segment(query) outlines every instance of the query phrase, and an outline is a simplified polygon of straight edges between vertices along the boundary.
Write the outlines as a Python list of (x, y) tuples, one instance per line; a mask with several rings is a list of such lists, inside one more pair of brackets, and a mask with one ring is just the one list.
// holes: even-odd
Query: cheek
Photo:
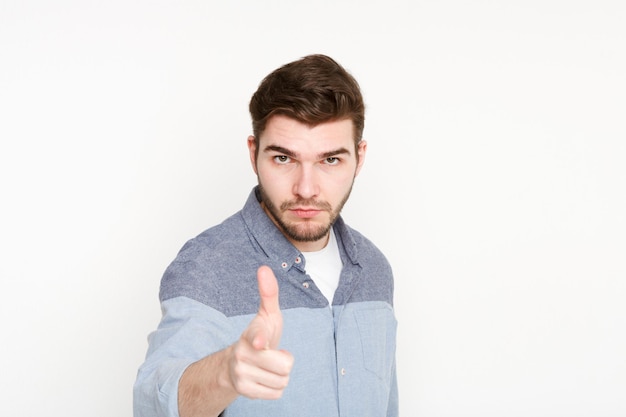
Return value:
[(329, 178), (325, 183), (323, 187), (328, 194), (333, 196), (333, 198), (338, 199), (342, 199), (352, 186), (355, 177), (351, 174), (347, 174), (345, 175), (337, 176)]
[(350, 186), (354, 180), (355, 176), (355, 170), (353, 166), (348, 169), (337, 170), (331, 174), (333, 175), (328, 175), (327, 180), (328, 183), (333, 185), (339, 188), (344, 187), (350, 187)]
[(287, 173), (283, 173), (272, 170), (265, 170), (260, 166), (257, 174), (259, 179), (267, 193), (271, 195), (282, 194), (291, 190), (293, 183), (291, 182), (291, 178)]
[(262, 164), (258, 164), (257, 167), (257, 175), (261, 178), (265, 179), (267, 181), (272, 181), (273, 183), (280, 182), (284, 182), (288, 176), (284, 173), (279, 170), (272, 169), (268, 169), (268, 167)]

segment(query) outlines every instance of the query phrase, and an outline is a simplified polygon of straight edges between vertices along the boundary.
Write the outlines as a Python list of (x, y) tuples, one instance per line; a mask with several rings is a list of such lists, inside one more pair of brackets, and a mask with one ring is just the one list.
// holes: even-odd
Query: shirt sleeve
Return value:
[(150, 334), (148, 351), (144, 362), (139, 369), (133, 392), (133, 407), (134, 417), (178, 417), (178, 384), (182, 375), (188, 366), (200, 359), (232, 344), (238, 336), (225, 316), (216, 310), (187, 297), (178, 297), (161, 302), (162, 318), (157, 330)]
[(387, 411), (387, 417), (399, 417), (399, 400), (397, 379), (396, 366), (396, 362), (394, 358), (394, 360), (391, 381), (389, 400)]

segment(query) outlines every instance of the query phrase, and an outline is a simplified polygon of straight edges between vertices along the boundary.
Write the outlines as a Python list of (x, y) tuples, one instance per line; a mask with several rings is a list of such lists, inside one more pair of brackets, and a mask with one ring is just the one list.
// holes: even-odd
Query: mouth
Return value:
[(291, 208), (293, 209), (289, 209), (289, 211), (299, 218), (307, 219), (316, 217), (318, 214), (322, 212), (322, 210), (313, 208)]

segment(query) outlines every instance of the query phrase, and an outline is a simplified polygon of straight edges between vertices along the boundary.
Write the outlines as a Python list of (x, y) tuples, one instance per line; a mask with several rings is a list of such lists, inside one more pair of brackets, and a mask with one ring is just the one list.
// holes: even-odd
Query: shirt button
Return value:
[(307, 289), (309, 288), (309, 284), (308, 282), (304, 282), (303, 285), (303, 287)]
[(285, 262), (284, 261), (281, 265), (283, 269), (287, 268), (288, 264)]
[(342, 368), (341, 371), (341, 375), (344, 376), (346, 375), (346, 371), (345, 368)]
[(295, 262), (296, 264), (300, 264), (301, 263), (301, 259), (299, 256), (295, 258)]

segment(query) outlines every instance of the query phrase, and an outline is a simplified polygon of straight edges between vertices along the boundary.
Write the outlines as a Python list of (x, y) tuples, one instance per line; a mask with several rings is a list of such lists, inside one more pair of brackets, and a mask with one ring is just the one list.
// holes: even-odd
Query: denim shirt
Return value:
[(160, 296), (163, 316), (157, 330), (150, 334), (147, 356), (139, 370), (134, 388), (134, 417), (178, 417), (178, 382), (188, 365), (235, 342), (258, 311), (259, 297), (256, 279), (256, 268), (265, 264), (273, 269), (279, 284), (279, 300), (283, 317), (283, 331), (279, 349), (290, 351), (295, 360), (288, 385), (280, 400), (253, 400), (240, 396), (221, 414), (226, 417), (260, 416), (265, 417), (394, 417), (398, 415), (398, 400), (395, 357), (396, 321), (393, 310), (393, 278), (390, 265), (382, 253), (364, 236), (347, 226), (340, 216), (334, 225), (343, 267), (331, 307), (306, 272), (306, 259), (281, 233), (261, 208), (255, 188), (251, 193), (243, 209), (220, 224), (209, 229), (185, 244), (162, 278)]

